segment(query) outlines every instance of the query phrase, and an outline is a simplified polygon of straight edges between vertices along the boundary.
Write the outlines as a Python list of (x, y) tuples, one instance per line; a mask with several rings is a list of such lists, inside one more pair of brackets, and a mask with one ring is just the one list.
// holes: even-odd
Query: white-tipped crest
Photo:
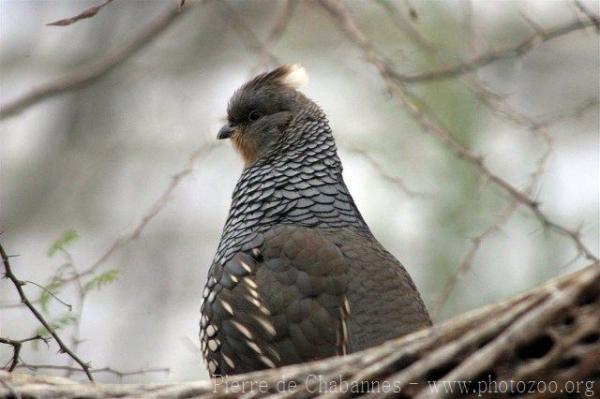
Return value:
[(281, 79), (281, 83), (289, 87), (296, 89), (300, 89), (305, 86), (309, 79), (308, 74), (303, 66), (299, 64), (293, 64), (289, 66), (287, 74)]

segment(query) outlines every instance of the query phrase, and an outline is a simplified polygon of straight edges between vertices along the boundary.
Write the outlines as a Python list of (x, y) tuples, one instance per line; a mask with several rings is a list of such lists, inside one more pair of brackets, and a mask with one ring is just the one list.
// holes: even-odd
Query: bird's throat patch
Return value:
[(236, 134), (232, 137), (232, 141), (235, 149), (239, 152), (244, 162), (245, 166), (248, 166), (258, 158), (258, 146), (257, 142), (242, 132), (236, 132)]

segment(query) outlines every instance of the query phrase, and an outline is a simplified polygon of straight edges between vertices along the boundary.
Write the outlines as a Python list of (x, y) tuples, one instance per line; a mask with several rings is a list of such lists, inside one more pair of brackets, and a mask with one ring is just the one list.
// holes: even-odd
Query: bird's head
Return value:
[(311, 101), (298, 91), (307, 81), (308, 77), (304, 68), (297, 64), (282, 66), (272, 71), (257, 76), (240, 87), (230, 99), (227, 110), (227, 122), (220, 130), (217, 139), (231, 139), (235, 148), (239, 152), (247, 166), (259, 159), (269, 154), (281, 139), (285, 131), (293, 120)]

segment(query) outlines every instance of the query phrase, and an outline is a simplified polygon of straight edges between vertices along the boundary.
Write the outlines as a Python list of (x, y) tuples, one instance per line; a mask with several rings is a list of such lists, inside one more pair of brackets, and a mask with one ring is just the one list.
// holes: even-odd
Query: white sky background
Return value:
[[(128, 233), (152, 205), (195, 148), (215, 139), (229, 96), (249, 75), (257, 56), (248, 52), (216, 6), (208, 4), (190, 12), (145, 49), (90, 88), (39, 103), (19, 115), (0, 121), (0, 228), (5, 249), (20, 256), (11, 260), (18, 278), (45, 283), (62, 260), (45, 256), (49, 245), (67, 229), (76, 229), (82, 238), (69, 248), (81, 269), (93, 263), (119, 235)], [(342, 150), (346, 180), (359, 207), (377, 237), (408, 268), (429, 305), (456, 263), (441, 273), (437, 257), (460, 260), (469, 247), (469, 239), (486, 227), (504, 205), (493, 186), (483, 181), (469, 194), (478, 206), (460, 208), (463, 219), (471, 222), (462, 237), (439, 235), (454, 228), (438, 218), (444, 205), (465, 201), (456, 185), (447, 150), (413, 126), (395, 100), (389, 98), (377, 73), (316, 8), (300, 4), (287, 31), (273, 52), (284, 61), (304, 63), (311, 77), (305, 92), (325, 109), (338, 141), (362, 146), (381, 159), (387, 173), (401, 178), (411, 189), (431, 195), (431, 199), (409, 198), (382, 177), (362, 158)], [(197, 342), (200, 296), (229, 206), (231, 192), (243, 165), (227, 143), (222, 143), (179, 185), (168, 204), (136, 240), (110, 258), (105, 268), (122, 267), (124, 272), (117, 282), (89, 295), (81, 325), (80, 356), (97, 367), (109, 366), (121, 370), (168, 366), (172, 373), (130, 377), (127, 382), (199, 379), (207, 376), (199, 355), (190, 349)], [(96, 3), (85, 1), (0, 1), (0, 104), (30, 88), (72, 70), (81, 60), (92, 59), (119, 43), (158, 13), (167, 2), (144, 1), (111, 3), (94, 18), (63, 28), (45, 27), (45, 23), (75, 14)], [(479, 74), (496, 92), (507, 95), (511, 103), (534, 118), (569, 112), (588, 97), (598, 98), (598, 38), (591, 30), (571, 34), (543, 45), (520, 59), (499, 62), (480, 70)], [(500, 233), (487, 240), (477, 256), (472, 271), (460, 281), (444, 313), (444, 318), (527, 289), (546, 279), (586, 265), (584, 259), (564, 268), (573, 253), (569, 240), (544, 232), (526, 210), (520, 210)], [(600, 153), (598, 108), (551, 128), (556, 148), (536, 192), (546, 214), (572, 229), (581, 225), (584, 241), (594, 253), (599, 254)], [(490, 169), (522, 188), (539, 155), (539, 143), (525, 130), (493, 118), (483, 109), (476, 119), (474, 149), (485, 156)], [(498, 46), (518, 42), (510, 27), (524, 25), (519, 9), (547, 28), (580, 16), (569, 1), (475, 1), (474, 18), (476, 29)], [(397, 68), (410, 73), (417, 70), (401, 41), (394, 45), (398, 33), (379, 8), (352, 2), (353, 15), (372, 40), (394, 58)], [(16, 339), (30, 336), (38, 325), (25, 310), (0, 309), (0, 335)], [(248, 8), (231, 2), (263, 39), (274, 20), (278, 4), (261, 1)], [(34, 352), (28, 345), (21, 356), (30, 364), (62, 364), (66, 361), (53, 344)], [(0, 305), (18, 302), (12, 285), (0, 280)], [(440, 17), (428, 13), (429, 3), (412, 1), (424, 26)], [(463, 16), (462, 2), (444, 5), (449, 19)], [(10, 348), (0, 345), (0, 363), (10, 358)], [(66, 311), (54, 302), (50, 309), (55, 317)], [(69, 289), (59, 295), (69, 303), (75, 293)], [(588, 0), (588, 7), (598, 13), (598, 2)], [(97, 379), (108, 382), (115, 378), (102, 373)], [(40, 292), (28, 286), (31, 298)]]

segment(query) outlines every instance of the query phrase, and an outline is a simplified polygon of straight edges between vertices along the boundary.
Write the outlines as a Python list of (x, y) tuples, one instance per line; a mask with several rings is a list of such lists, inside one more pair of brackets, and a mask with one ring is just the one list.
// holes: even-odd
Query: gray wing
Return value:
[(237, 253), (223, 265), (213, 264), (209, 273), (209, 280), (204, 293), (200, 334), (202, 350), (208, 365), (211, 375), (235, 374), (322, 358), (345, 353), (348, 339), (346, 321), (350, 310), (346, 296), (348, 277), (346, 260), (338, 247), (318, 229), (287, 225), (281, 225), (273, 228), (254, 241), (255, 247)]

